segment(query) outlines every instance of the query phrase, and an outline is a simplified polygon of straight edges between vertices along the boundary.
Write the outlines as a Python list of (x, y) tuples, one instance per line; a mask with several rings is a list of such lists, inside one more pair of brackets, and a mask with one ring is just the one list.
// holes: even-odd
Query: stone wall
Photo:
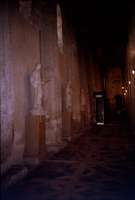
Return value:
[(27, 116), (28, 116), (31, 108), (30, 95), (30, 84), (29, 79), (30, 75), (36, 64), (40, 62), (39, 45), (39, 31), (33, 28), (24, 18), (19, 12), (16, 5), (15, 7), (5, 3), (5, 10), (1, 14), (1, 24), (2, 36), (1, 51), (4, 55), (1, 56), (3, 60), (1, 62), (2, 69), (1, 80), (1, 127), (2, 159), (3, 162), (2, 169), (3, 170), (7, 168), (14, 163), (14, 164), (23, 162), (22, 161), (25, 149), (26, 127)]
[(120, 68), (121, 67), (117, 67), (117, 66), (113, 68), (110, 67), (107, 74), (106, 85), (106, 93), (109, 103), (111, 111), (114, 112), (116, 108), (116, 102), (115, 97), (118, 95), (123, 95), (122, 90), (122, 72)]
[[(24, 13), (22, 7), (20, 10), (17, 4), (10, 4), (6, 2), (2, 5), (1, 3), (0, 22), (0, 41), (1, 45), (0, 56), (0, 69), (1, 119), (1, 145), (2, 173), (13, 165), (18, 164), (22, 164), (25, 162), (35, 163), (39, 162), (41, 154), (45, 157), (46, 152), (51, 151), (55, 152), (60, 149), (69, 141), (79, 136), (82, 130), (90, 128), (94, 116), (93, 93), (96, 90), (101, 90), (101, 78), (98, 69), (90, 60), (89, 56), (87, 56), (85, 48), (81, 48), (78, 43), (73, 25), (70, 24), (64, 13), (63, 9), (61, 9), (63, 37), (63, 44), (58, 42), (58, 37), (57, 6), (55, 2), (48, 1), (41, 9), (40, 5), (31, 9), (28, 9), (29, 13)], [(37, 64), (41, 64), (42, 103), (43, 113), (33, 114), (33, 102), (36, 97), (32, 96), (32, 90), (30, 80), (31, 75), (36, 68)], [(96, 83), (97, 75), (99, 81)]]
[[(11, 67), (11, 51), (9, 47), (9, 44), (11, 40), (9, 32), (9, 24), (8, 7), (6, 3), (4, 5), (4, 3), (0, 5), (0, 11), (1, 15), (0, 20), (1, 27), (0, 28), (0, 42), (1, 46), (0, 51), (0, 99), (1, 107), (0, 111), (1, 127), (1, 158), (2, 162), (6, 160), (6, 159), (9, 155), (11, 151), (12, 146), (13, 134), (13, 118), (14, 106), (13, 102), (14, 102), (13, 82), (13, 73)], [(10, 98), (10, 103), (9, 101)]]
[[(127, 103), (129, 114), (132, 126), (133, 131), (135, 132), (135, 74), (133, 74), (133, 69), (135, 72), (135, 19), (133, 19), (132, 25), (130, 30), (129, 39), (128, 47), (127, 52), (127, 65), (126, 69), (125, 74), (126, 79), (125, 84), (127, 88), (128, 92), (125, 98)], [(129, 80), (132, 83), (130, 84), (129, 85)]]

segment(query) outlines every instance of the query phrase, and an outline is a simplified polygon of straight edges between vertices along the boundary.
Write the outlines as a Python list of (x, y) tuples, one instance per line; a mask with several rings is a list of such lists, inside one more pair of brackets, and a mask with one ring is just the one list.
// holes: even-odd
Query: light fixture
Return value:
[(124, 86), (120, 87), (123, 89), (121, 90), (124, 90)]
[(126, 89), (125, 92), (126, 93), (129, 91)]
[(131, 85), (131, 81), (128, 81), (128, 84)]
[(126, 93), (124, 93), (124, 96), (126, 96)]
[(132, 74), (135, 75), (135, 70), (132, 70)]

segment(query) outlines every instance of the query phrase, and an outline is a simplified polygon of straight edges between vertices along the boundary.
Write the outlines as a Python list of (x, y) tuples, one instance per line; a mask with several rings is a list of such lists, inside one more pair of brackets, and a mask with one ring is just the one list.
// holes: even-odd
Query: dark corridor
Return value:
[(112, 0), (87, 0), (83, 1), (67, 0), (12, 0), (1, 0), (0, 5), (0, 94), (0, 112), (1, 174), (1, 200), (124, 200), (135, 200), (135, 2)]

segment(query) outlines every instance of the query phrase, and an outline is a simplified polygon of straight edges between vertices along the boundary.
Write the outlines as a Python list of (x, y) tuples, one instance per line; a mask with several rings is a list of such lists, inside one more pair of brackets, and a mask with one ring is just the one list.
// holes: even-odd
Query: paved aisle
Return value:
[(71, 144), (64, 150), (45, 162), (32, 174), (20, 183), (15, 186), (10, 190), (2, 200), (72, 200), (135, 200), (135, 141), (132, 136), (127, 136), (128, 132), (125, 127), (120, 126), (116, 124), (117, 125), (110, 125), (102, 127), (98, 127), (93, 130), (93, 133), (89, 132), (86, 133), (85, 136), (79, 138), (77, 142)]

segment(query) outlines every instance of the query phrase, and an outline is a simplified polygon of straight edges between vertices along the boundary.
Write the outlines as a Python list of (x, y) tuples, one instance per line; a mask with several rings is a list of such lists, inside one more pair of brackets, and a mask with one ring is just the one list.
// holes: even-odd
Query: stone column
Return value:
[(41, 63), (43, 67), (43, 74), (42, 74), (45, 85), (43, 86), (43, 90), (44, 98), (43, 103), (45, 107), (46, 123), (46, 140), (47, 150), (50, 151), (56, 151), (63, 146), (62, 135), (62, 108), (61, 87), (60, 67), (59, 62), (58, 46), (57, 33), (57, 21), (56, 8), (56, 4), (51, 1), (52, 2), (47, 2), (45, 8), (43, 15), (44, 21), (43, 29), (41, 32)]

